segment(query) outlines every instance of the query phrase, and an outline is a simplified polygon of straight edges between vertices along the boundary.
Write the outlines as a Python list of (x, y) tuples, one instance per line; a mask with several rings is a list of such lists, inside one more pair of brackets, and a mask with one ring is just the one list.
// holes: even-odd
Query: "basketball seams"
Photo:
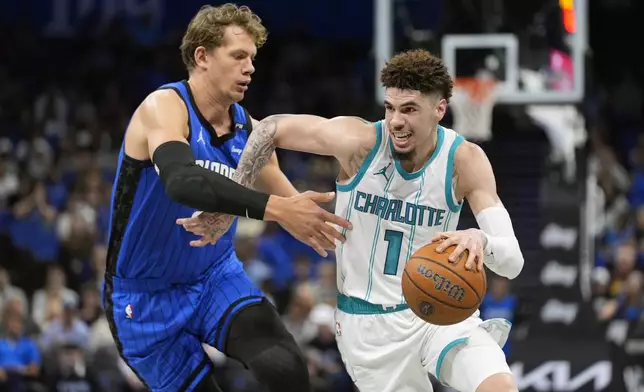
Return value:
[(455, 275), (460, 278), (463, 282), (469, 286), (476, 295), (478, 299), (479, 303), (482, 299), (481, 296), (473, 286), (460, 274), (458, 272), (446, 267), (443, 263), (421, 256), (414, 256), (410, 261), (414, 259), (418, 259), (428, 261), (440, 266), (446, 268)]

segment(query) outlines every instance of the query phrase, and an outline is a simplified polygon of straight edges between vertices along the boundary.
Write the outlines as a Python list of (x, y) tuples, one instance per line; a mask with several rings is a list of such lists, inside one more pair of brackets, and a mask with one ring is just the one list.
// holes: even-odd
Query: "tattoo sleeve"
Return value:
[(260, 172), (270, 159), (276, 148), (274, 140), (279, 120), (285, 116), (282, 115), (274, 115), (266, 118), (259, 122), (250, 135), (239, 162), (234, 176), (234, 180), (245, 187), (252, 187)]

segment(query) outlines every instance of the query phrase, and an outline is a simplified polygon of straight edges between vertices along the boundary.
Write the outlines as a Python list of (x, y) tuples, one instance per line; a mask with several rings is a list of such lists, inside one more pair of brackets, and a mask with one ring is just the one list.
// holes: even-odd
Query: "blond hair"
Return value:
[(203, 6), (193, 18), (189, 24), (185, 34), (184, 34), (180, 48), (183, 61), (189, 72), (196, 67), (194, 52), (199, 46), (203, 46), (207, 50), (213, 49), (222, 45), (224, 31), (227, 26), (235, 25), (243, 28), (253, 37), (255, 44), (258, 48), (264, 44), (267, 38), (267, 29), (261, 24), (261, 19), (246, 6), (238, 6), (232, 3), (228, 3), (223, 5), (215, 7), (208, 5)]

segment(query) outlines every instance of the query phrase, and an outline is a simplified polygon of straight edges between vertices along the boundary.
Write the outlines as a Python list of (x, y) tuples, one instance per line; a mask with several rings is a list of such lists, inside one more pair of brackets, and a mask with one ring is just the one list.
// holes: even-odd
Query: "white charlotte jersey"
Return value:
[(414, 252), (430, 242), (436, 232), (456, 230), (461, 206), (455, 198), (453, 190), (453, 175), (454, 155), (457, 148), (464, 139), (453, 130), (437, 126), (437, 148), (422, 169), (413, 173), (406, 172), (392, 154), (393, 146), (384, 121), (376, 122), (377, 141), (358, 172), (350, 179), (337, 185), (336, 214), (350, 220), (354, 229), (345, 232), (346, 242), (337, 246), (336, 255), (338, 266), (338, 288), (340, 293), (376, 304), (390, 306), (405, 303), (401, 288), (401, 278), (406, 262)]

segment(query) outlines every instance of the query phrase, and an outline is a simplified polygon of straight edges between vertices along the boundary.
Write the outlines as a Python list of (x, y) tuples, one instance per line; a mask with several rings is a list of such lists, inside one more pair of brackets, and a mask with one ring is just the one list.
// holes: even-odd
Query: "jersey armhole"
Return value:
[(371, 164), (382, 144), (383, 135), (382, 126), (382, 120), (374, 123), (376, 131), (376, 140), (373, 146), (369, 152), (355, 175), (346, 180), (346, 183), (342, 184), (336, 180), (336, 188), (338, 192), (351, 192), (358, 184)]
[(452, 143), (448, 153), (446, 169), (444, 189), (445, 189), (445, 196), (446, 202), (450, 210), (454, 213), (459, 212), (462, 208), (464, 202), (456, 200), (454, 189), (454, 164), (455, 154), (460, 144), (466, 139), (459, 134)]

